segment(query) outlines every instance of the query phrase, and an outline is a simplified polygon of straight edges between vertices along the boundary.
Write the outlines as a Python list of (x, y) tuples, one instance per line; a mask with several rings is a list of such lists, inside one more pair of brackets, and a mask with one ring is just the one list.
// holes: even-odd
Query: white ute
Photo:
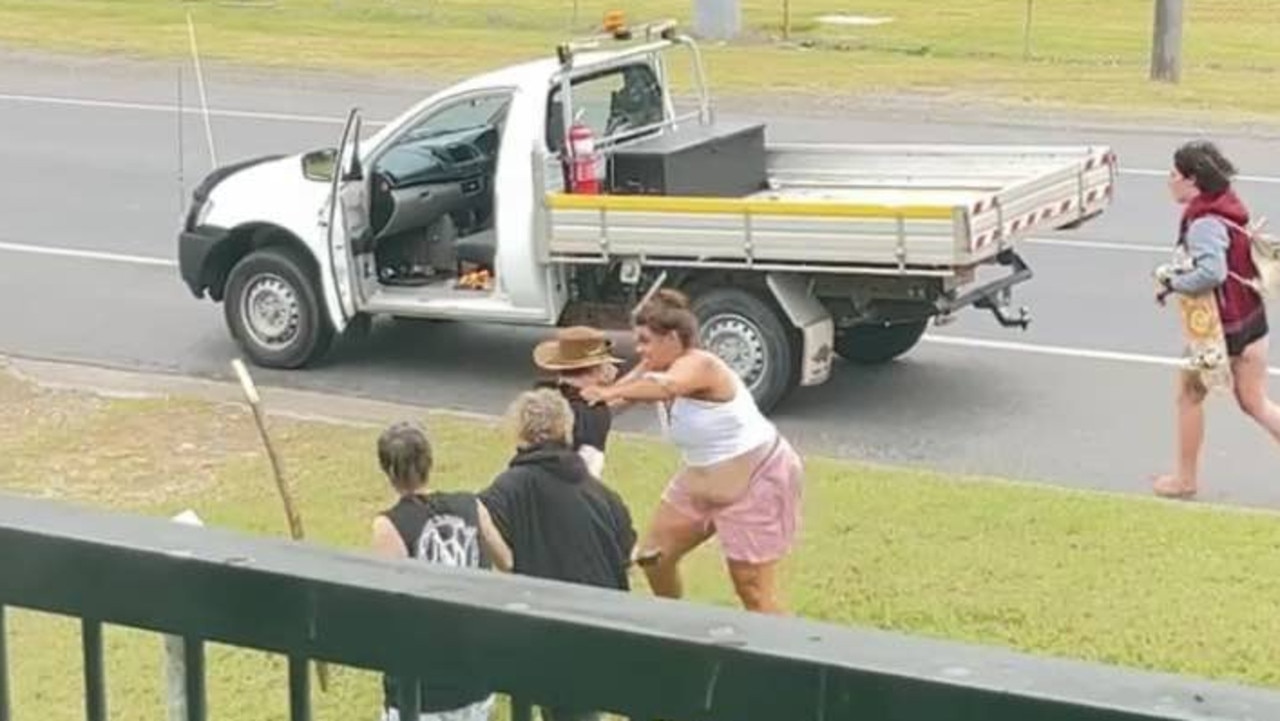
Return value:
[[(362, 139), (359, 110), (352, 110), (338, 148), (252, 159), (216, 169), (196, 188), (179, 242), (181, 275), (195, 296), (224, 302), (228, 330), (254, 364), (296, 369), (323, 355), (336, 334), (366, 328), (375, 315), (547, 326), (589, 323), (608, 328), (625, 327), (628, 312), (656, 286), (678, 287), (690, 295), (701, 324), (702, 343), (735, 367), (766, 411), (799, 385), (819, 385), (830, 375), (834, 354), (856, 363), (885, 363), (914, 347), (932, 318), (941, 321), (968, 305), (991, 310), (1005, 326), (1026, 327), (1026, 310), (1007, 313), (1011, 287), (1032, 277), (1016, 250), (1017, 241), (1035, 233), (1079, 225), (1110, 205), (1116, 174), (1116, 156), (1105, 146), (980, 146), (949, 144), (765, 144), (763, 126), (715, 121), (696, 45), (667, 21), (562, 44), (554, 57), (509, 67), (461, 82), (420, 102), (370, 136)], [(679, 115), (666, 85), (668, 50), (689, 49), (699, 92), (696, 110)], [(599, 193), (578, 193), (568, 141), (575, 122), (594, 134)], [(983, 265), (1006, 269), (994, 280), (976, 281)]]

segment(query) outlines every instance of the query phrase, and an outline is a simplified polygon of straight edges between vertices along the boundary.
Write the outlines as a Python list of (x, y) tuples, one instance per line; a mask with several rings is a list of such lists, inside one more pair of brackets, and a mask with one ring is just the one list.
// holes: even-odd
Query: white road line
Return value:
[[(1243, 182), (1263, 184), (1280, 184), (1280, 177), (1255, 175), (1238, 175), (1233, 179), (1238, 182)], [(1157, 170), (1133, 168), (1121, 168), (1119, 173), (1137, 176), (1151, 176), (1166, 177), (1170, 171), (1166, 170)]]
[(1164, 246), (1148, 244), (1125, 243), (1109, 241), (1077, 240), (1062, 238), (1055, 238), (1033, 237), (1020, 242), (1024, 244), (1051, 246), (1072, 249), (1114, 251), (1169, 255), (1172, 251), (1172, 245)]
[[(0, 101), (20, 103), (59, 105), (77, 107), (171, 113), (178, 112), (179, 108), (175, 105), (117, 101), (7, 94), (0, 94)], [(344, 122), (342, 118), (300, 114), (231, 110), (210, 108), (209, 113), (213, 116), (301, 123), (340, 124)], [(202, 114), (201, 108), (196, 107), (185, 107), (181, 109), (184, 114)], [(370, 125), (375, 123), (364, 123)]]
[(114, 262), (129, 264), (168, 267), (177, 267), (177, 260), (106, 252), (32, 245), (0, 241), (0, 251), (5, 251), (37, 255), (69, 257), (80, 259)]
[[(176, 105), (120, 101), (0, 93), (0, 101), (20, 103), (62, 105), (66, 106), (171, 113), (179, 111)], [(232, 118), (341, 125), (346, 121), (344, 117), (256, 111), (247, 111), (210, 108), (209, 115)], [(1168, 170), (1120, 167), (1119, 174), (1146, 177), (1166, 177)], [(1240, 182), (1264, 184), (1280, 184), (1280, 176), (1252, 175), (1237, 175), (1236, 180)], [(367, 120), (363, 124), (370, 127), (383, 126), (389, 121)], [(183, 108), (182, 113), (195, 114), (201, 111), (197, 108)]]
[[(1179, 366), (1183, 361), (1179, 358), (1167, 357), (1143, 354), (1061, 346), (1046, 345), (953, 336), (944, 336), (927, 334), (922, 337), (922, 341), (939, 345), (947, 345), (968, 348), (1034, 354), (1134, 364), (1173, 367)], [(1268, 373), (1272, 376), (1280, 376), (1280, 368), (1268, 367)]]

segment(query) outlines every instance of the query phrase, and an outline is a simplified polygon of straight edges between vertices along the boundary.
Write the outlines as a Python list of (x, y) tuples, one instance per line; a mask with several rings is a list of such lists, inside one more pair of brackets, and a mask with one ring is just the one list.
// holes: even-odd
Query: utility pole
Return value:
[(1155, 0), (1155, 11), (1150, 75), (1152, 80), (1176, 83), (1180, 82), (1181, 74), (1181, 52), (1184, 11), (1184, 0)]
[(737, 37), (741, 30), (741, 17), (740, 0), (694, 0), (694, 13), (693, 22), (694, 34), (701, 38), (716, 41), (728, 41)]
[(1031, 38), (1032, 22), (1034, 6), (1034, 0), (1026, 0), (1026, 9), (1024, 27), (1024, 47), (1023, 58), (1024, 62), (1029, 61), (1031, 56)]

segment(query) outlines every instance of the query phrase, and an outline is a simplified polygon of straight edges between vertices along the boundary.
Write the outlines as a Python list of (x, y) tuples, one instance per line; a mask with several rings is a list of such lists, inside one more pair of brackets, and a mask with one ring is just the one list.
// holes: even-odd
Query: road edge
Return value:
[[(170, 373), (125, 370), (104, 365), (0, 354), (0, 370), (42, 389), (86, 393), (106, 398), (133, 399), (185, 398), (216, 404), (245, 405), (243, 391), (237, 382)], [(401, 419), (427, 416), (446, 417), (487, 424), (500, 423), (500, 417), (485, 414), (377, 400), (256, 383), (266, 415), (294, 420), (373, 428)]]

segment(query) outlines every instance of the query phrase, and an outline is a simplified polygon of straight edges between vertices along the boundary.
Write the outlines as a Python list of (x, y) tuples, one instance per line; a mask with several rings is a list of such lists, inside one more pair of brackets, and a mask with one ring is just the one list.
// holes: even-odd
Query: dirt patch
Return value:
[(43, 389), (12, 374), (7, 367), (0, 365), (0, 446), (4, 445), (5, 440), (21, 435), (38, 434), (48, 429), (55, 429), (76, 422), (79, 418), (93, 413), (104, 404), (101, 400), (91, 395)]
[(136, 400), (110, 400), (83, 393), (46, 390), (6, 372), (0, 372), (0, 451), (7, 460), (0, 472), (0, 485), (18, 493), (119, 507), (141, 507), (212, 490), (216, 470), (229, 460), (262, 452), (249, 411), (234, 405), (170, 399)]

